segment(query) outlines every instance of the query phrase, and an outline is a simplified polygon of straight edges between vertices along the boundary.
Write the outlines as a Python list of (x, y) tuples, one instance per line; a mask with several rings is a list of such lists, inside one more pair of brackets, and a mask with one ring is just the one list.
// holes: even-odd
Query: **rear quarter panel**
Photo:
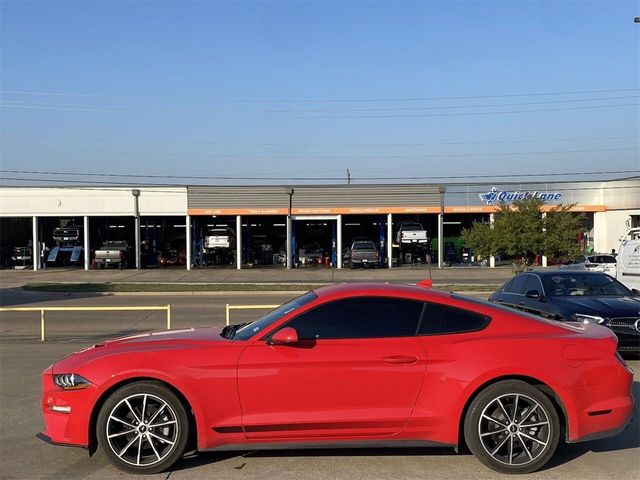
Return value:
[[(527, 319), (521, 320), (499, 310), (492, 313), (492, 322), (483, 330), (478, 332), (421, 337), (427, 356), (427, 371), (422, 390), (407, 428), (407, 434), (426, 432), (430, 440), (456, 445), (459, 440), (459, 426), (468, 405), (475, 395), (487, 385), (503, 379), (520, 377), (530, 382), (546, 384), (553, 392), (555, 399), (567, 416), (567, 439), (575, 439), (586, 434), (580, 422), (595, 405), (616, 395), (627, 396), (628, 383), (622, 377), (612, 380), (611, 371), (615, 364), (615, 341), (607, 330), (602, 328), (600, 341), (592, 342), (579, 337), (577, 333), (551, 325)], [(619, 367), (613, 374), (624, 376)]]

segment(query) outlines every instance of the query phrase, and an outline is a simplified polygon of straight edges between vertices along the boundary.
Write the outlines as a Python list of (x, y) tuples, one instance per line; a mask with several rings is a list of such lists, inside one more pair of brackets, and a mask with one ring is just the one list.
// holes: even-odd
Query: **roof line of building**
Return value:
[(0, 184), (0, 188), (31, 188), (82, 189), (88, 188), (95, 189), (121, 189), (145, 187), (154, 188), (187, 188), (206, 187), (229, 188), (313, 188), (334, 187), (353, 188), (379, 186), (403, 186), (456, 187), (502, 185), (528, 185), (577, 183), (582, 184), (598, 184), (621, 181), (640, 180), (640, 176), (631, 176), (627, 177), (615, 178), (601, 180), (546, 180), (516, 181), (512, 180), (506, 181), (501, 180), (476, 182), (440, 182), (364, 183), (354, 183), (350, 184), (338, 183), (310, 184), (298, 184), (294, 183), (288, 184), (155, 184), (143, 183), (99, 184), (91, 183), (70, 185), (66, 184), (56, 185), (49, 184), (45, 185), (18, 185)]

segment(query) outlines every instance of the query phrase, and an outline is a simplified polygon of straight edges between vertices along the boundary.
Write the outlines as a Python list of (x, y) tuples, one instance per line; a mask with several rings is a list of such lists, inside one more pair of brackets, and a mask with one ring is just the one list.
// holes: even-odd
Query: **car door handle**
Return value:
[(382, 358), (382, 363), (393, 364), (414, 364), (418, 362), (418, 358), (414, 356), (396, 355), (388, 356)]
[(496, 299), (496, 301), (500, 303), (504, 302), (504, 299), (500, 298)]

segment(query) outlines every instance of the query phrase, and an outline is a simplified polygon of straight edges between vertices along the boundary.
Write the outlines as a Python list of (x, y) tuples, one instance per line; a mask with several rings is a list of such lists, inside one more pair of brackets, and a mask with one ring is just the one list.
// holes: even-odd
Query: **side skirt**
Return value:
[(359, 440), (351, 440), (347, 441), (291, 442), (244, 443), (236, 444), (227, 444), (207, 449), (202, 451), (236, 451), (259, 450), (284, 450), (327, 449), (371, 448), (423, 448), (427, 447), (456, 448), (456, 444), (448, 444), (437, 442), (418, 440), (385, 440), (381, 441)]

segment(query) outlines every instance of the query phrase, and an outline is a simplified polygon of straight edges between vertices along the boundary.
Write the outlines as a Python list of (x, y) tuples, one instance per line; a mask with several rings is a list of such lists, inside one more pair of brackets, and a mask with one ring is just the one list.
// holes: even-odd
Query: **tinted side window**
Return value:
[(507, 288), (506, 292), (510, 293), (523, 294), (525, 293), (525, 285), (528, 279), (528, 275), (519, 275), (512, 280)]
[(475, 331), (483, 329), (489, 322), (489, 318), (479, 314), (462, 309), (435, 304), (427, 304), (427, 306), (420, 325), (419, 332), (420, 335), (450, 334)]
[(332, 302), (322, 305), (300, 315), (289, 322), (286, 326), (295, 328), (300, 339), (329, 339), (403, 337), (415, 335), (424, 304), (418, 301), (404, 299), (377, 297), (358, 297)]
[(526, 275), (528, 278), (525, 289), (525, 293), (529, 291), (534, 290), (538, 291), (539, 295), (543, 293), (542, 285), (538, 277), (534, 275)]

